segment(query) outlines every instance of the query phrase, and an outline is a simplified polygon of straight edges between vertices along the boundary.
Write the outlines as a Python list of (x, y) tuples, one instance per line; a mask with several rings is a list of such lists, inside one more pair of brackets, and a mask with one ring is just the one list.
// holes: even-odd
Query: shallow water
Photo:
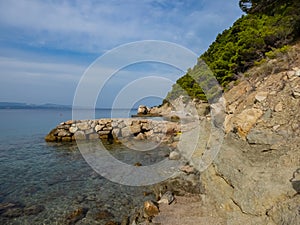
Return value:
[[(143, 192), (149, 192), (149, 187), (131, 187), (114, 183), (96, 173), (86, 162), (79, 151), (76, 144), (68, 143), (64, 144), (54, 143), (46, 143), (43, 136), (59, 123), (71, 118), (71, 110), (0, 110), (0, 218), (0, 224), (66, 224), (66, 218), (75, 210), (81, 208), (88, 209), (84, 219), (79, 222), (83, 224), (105, 224), (108, 220), (119, 221), (130, 213), (136, 206), (140, 206), (143, 201), (154, 197), (151, 195), (145, 197)], [(120, 145), (109, 145), (110, 152), (116, 158), (129, 164), (140, 162), (144, 165), (151, 164), (162, 160), (168, 149), (162, 148), (152, 152), (134, 152)], [(97, 117), (107, 117), (107, 112), (96, 112)], [(118, 117), (122, 117), (122, 112), (118, 112)], [(7, 203), (13, 204), (7, 208)]]

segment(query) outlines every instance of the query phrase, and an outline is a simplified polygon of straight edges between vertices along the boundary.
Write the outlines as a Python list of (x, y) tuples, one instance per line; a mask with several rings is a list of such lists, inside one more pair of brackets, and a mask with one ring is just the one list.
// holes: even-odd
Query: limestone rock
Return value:
[(282, 102), (280, 102), (275, 106), (274, 111), (277, 112), (281, 112), (283, 110), (283, 106)]
[(144, 202), (144, 216), (147, 218), (151, 217), (150, 218), (156, 215), (158, 215), (159, 211), (159, 209), (157, 205), (152, 201), (148, 200), (149, 201)]
[(96, 133), (92, 133), (88, 135), (88, 138), (91, 140), (95, 140), (99, 139), (99, 135)]
[(108, 221), (108, 222), (104, 224), (106, 225), (119, 225), (119, 223), (114, 221)]
[(131, 134), (131, 131), (129, 127), (124, 127), (123, 129), (122, 127), (121, 134), (123, 138), (125, 137), (127, 137), (131, 136), (132, 132)]
[(181, 158), (180, 153), (179, 153), (176, 151), (172, 151), (171, 153), (170, 151), (169, 159), (172, 160), (179, 160)]
[(142, 140), (146, 139), (145, 135), (142, 133), (140, 133), (134, 138), (138, 140)]
[(264, 101), (267, 97), (268, 96), (268, 92), (260, 92), (255, 95), (255, 99), (259, 102), (260, 102)]
[(85, 130), (85, 134), (88, 135), (96, 132), (93, 130), (95, 129), (91, 128), (87, 130)]
[(175, 199), (174, 194), (170, 191), (168, 191), (164, 193), (158, 202), (160, 204), (166, 204), (170, 205)]
[(193, 167), (189, 165), (185, 165), (185, 166), (180, 167), (180, 170), (188, 174), (192, 173), (196, 172), (195, 171), (194, 167)]
[(56, 135), (55, 137), (52, 131), (50, 133), (45, 136), (45, 141), (48, 142), (55, 142), (57, 140)]
[(86, 136), (84, 132), (82, 131), (79, 131), (75, 132), (74, 136), (76, 140), (86, 140)]
[(263, 114), (262, 110), (253, 108), (249, 109), (247, 109), (243, 111), (235, 117), (233, 118), (232, 119), (230, 124), (234, 124), (237, 129), (237, 131), (240, 136), (241, 137), (245, 138), (248, 133), (257, 121), (262, 115)]
[(81, 130), (87, 130), (91, 128), (88, 123), (84, 122), (83, 123), (79, 123), (75, 125)]
[(74, 134), (78, 129), (78, 127), (72, 126), (69, 128), (69, 132)]
[(149, 111), (149, 109), (145, 106), (144, 105), (140, 105), (138, 108), (138, 114), (144, 114), (144, 115), (148, 113)]
[(24, 209), (24, 214), (27, 215), (36, 215), (43, 211), (45, 208), (44, 206), (40, 205), (34, 205), (26, 207)]
[(9, 208), (4, 212), (1, 214), (1, 216), (10, 218), (14, 218), (23, 216), (23, 209), (20, 207), (12, 207), (14, 208)]
[(130, 128), (131, 132), (135, 134), (141, 132), (141, 128), (140, 124), (136, 123), (130, 126)]
[(288, 78), (290, 79), (294, 77), (295, 75), (295, 71), (288, 71), (287, 74)]
[(292, 89), (292, 94), (294, 98), (300, 98), (300, 85), (295, 87)]
[(129, 216), (125, 216), (122, 218), (121, 225), (129, 225), (130, 221), (128, 217)]
[(65, 137), (61, 137), (61, 141), (64, 142), (71, 142), (72, 141), (72, 137), (70, 136), (63, 136)]
[(73, 225), (74, 224), (80, 220), (84, 218), (88, 210), (89, 209), (83, 208), (79, 208), (77, 209), (69, 214), (69, 215), (66, 216), (65, 223), (69, 225)]
[(99, 131), (98, 133), (100, 136), (105, 135), (107, 135), (111, 133), (109, 130), (104, 131), (106, 130), (101, 130), (103, 131)]
[(101, 220), (105, 219), (114, 218), (114, 215), (110, 212), (107, 210), (102, 210), (98, 212), (97, 212), (95, 216), (93, 217), (97, 220)]
[(145, 132), (146, 137), (149, 137), (153, 135), (154, 131), (153, 130), (149, 130), (151, 131)]
[(150, 122), (145, 122), (147, 123), (142, 123), (142, 129), (146, 131), (149, 131), (151, 128)]
[(278, 143), (282, 143), (284, 141), (282, 137), (270, 131), (254, 129), (253, 128), (247, 136), (247, 139), (248, 143), (252, 144), (256, 144), (273, 145)]
[(95, 131), (98, 132), (104, 128), (106, 126), (102, 125), (96, 125), (95, 127)]
[(58, 124), (57, 129), (63, 129), (68, 130), (70, 126), (71, 125), (67, 125), (64, 123), (59, 125)]
[(63, 123), (67, 125), (71, 125), (75, 122), (73, 120), (69, 120)]
[(70, 134), (67, 130), (61, 129), (58, 130), (58, 135), (56, 136), (61, 137), (71, 136), (71, 132)]

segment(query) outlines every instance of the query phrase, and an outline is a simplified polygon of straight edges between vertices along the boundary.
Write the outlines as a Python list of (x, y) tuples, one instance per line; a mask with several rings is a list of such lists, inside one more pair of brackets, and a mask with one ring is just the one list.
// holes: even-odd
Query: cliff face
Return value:
[(201, 181), (205, 191), (205, 195), (216, 208), (220, 217), (229, 224), (300, 224), (300, 89), (300, 55), (299, 57), (300, 44), (296, 44), (287, 54), (282, 54), (275, 59), (267, 61), (260, 66), (251, 69), (238, 84), (225, 93), (226, 104), (225, 137), (221, 150), (211, 166), (201, 174)]

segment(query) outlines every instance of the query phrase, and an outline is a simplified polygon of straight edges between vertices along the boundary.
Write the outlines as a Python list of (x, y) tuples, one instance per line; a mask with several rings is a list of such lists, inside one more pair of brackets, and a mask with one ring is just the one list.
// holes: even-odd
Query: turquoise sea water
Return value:
[[(86, 163), (75, 144), (46, 143), (43, 138), (51, 129), (61, 122), (72, 118), (71, 110), (44, 109), (40, 110), (36, 109), (25, 110), (21, 109), (12, 110), (11, 109), (0, 110), (0, 224), (68, 224), (68, 216), (77, 209), (84, 208), (85, 218), (79, 221), (78, 224), (105, 224), (108, 220), (119, 221), (130, 212), (133, 208), (152, 196), (145, 197), (142, 193), (149, 191), (149, 187), (131, 187), (114, 183), (100, 176)], [(120, 146), (110, 146), (112, 152), (119, 158), (125, 155), (134, 161), (143, 160), (153, 161), (152, 157), (142, 158), (146, 155), (135, 155)], [(105, 118), (110, 117), (110, 110), (96, 110), (96, 118)], [(128, 117), (127, 110), (120, 110), (113, 114), (117, 117)], [(133, 154), (130, 158), (127, 154)]]

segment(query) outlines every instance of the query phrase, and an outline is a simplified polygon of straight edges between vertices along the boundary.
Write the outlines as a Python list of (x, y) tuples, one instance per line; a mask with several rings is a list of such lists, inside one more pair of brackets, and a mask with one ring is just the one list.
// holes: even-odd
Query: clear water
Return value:
[[(75, 144), (45, 143), (44, 136), (58, 124), (71, 118), (71, 110), (59, 110), (55, 109), (47, 110), (11, 110), (0, 110), (0, 224), (68, 224), (66, 218), (75, 210), (81, 208), (88, 209), (86, 217), (77, 224), (105, 224), (108, 220), (119, 221), (133, 209), (151, 196), (145, 197), (143, 193), (149, 191), (149, 187), (130, 187), (113, 183), (99, 175), (86, 163)], [(127, 150), (119, 146), (110, 146), (111, 150), (116, 157), (124, 158), (127, 154), (127, 158), (138, 160), (152, 162), (152, 157), (142, 158), (146, 155), (136, 155), (129, 158)], [(95, 112), (97, 118), (110, 117), (110, 110), (99, 110)], [(129, 117), (124, 114), (128, 112), (120, 110), (116, 113), (117, 117)], [(28, 207), (34, 207), (41, 208), (40, 212), (28, 212)], [(16, 206), (5, 208), (6, 203), (12, 203)], [(111, 213), (103, 217), (103, 211)]]

